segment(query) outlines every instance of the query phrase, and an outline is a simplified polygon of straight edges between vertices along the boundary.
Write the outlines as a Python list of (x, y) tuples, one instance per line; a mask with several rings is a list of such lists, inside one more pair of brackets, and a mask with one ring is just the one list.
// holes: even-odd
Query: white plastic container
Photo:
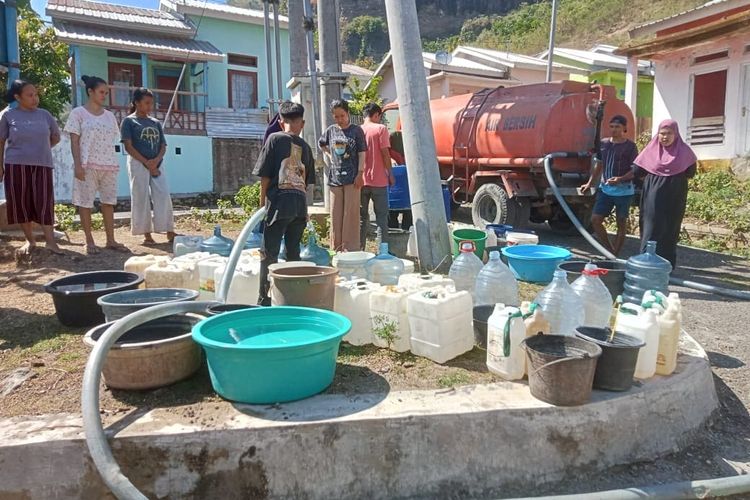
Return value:
[(582, 301), (569, 285), (567, 279), (567, 273), (562, 270), (556, 270), (552, 282), (544, 289), (538, 293), (534, 301), (541, 307), (547, 320), (550, 322), (551, 334), (574, 336), (577, 328), (583, 324), (585, 317), (584, 306)]
[(494, 230), (490, 228), (489, 228), (485, 230), (486, 237), (485, 244), (485, 248), (489, 247), (493, 247), (497, 246), (498, 243), (496, 234)]
[(455, 283), (455, 287), (457, 291), (468, 291), (474, 298), (477, 277), (484, 265), (474, 252), (475, 248), (474, 243), (469, 241), (465, 241), (461, 243), (460, 253), (454, 260), (449, 270), (449, 276)]
[(587, 263), (580, 277), (575, 280), (571, 285), (574, 292), (580, 297), (583, 302), (584, 310), (584, 322), (582, 326), (602, 328), (609, 326), (609, 322), (612, 314), (612, 307), (613, 301), (610, 293), (599, 277), (599, 275), (606, 274), (607, 270), (599, 269), (594, 263)]
[(407, 299), (407, 307), (411, 336), (411, 352), (416, 355), (421, 356), (442, 364), (463, 354), (473, 349), (474, 343), (472, 320), (472, 300), (470, 294), (465, 291), (456, 292), (452, 289), (438, 287), (412, 294)]
[(342, 339), (353, 345), (360, 345), (373, 344), (372, 323), (370, 305), (370, 297), (373, 291), (381, 289), (380, 285), (364, 280), (357, 279), (352, 281), (339, 280), (336, 285), (334, 305), (334, 311), (347, 317), (352, 323), (352, 330)]
[(203, 241), (203, 236), (196, 236), (182, 235), (174, 237), (173, 248), (174, 257), (177, 257), (199, 251), (200, 245)]
[(340, 252), (335, 255), (332, 260), (332, 265), (339, 269), (339, 275), (346, 279), (358, 278), (367, 279), (367, 273), (365, 265), (369, 260), (376, 256), (372, 252)]
[(645, 342), (645, 346), (640, 349), (634, 375), (636, 378), (643, 379), (651, 378), (655, 374), (659, 344), (660, 331), (657, 312), (653, 309), (644, 309), (638, 306), (630, 304), (623, 304), (618, 313), (615, 327), (616, 331), (631, 335)]
[(161, 261), (147, 268), (144, 273), (146, 288), (186, 288), (194, 290), (197, 289), (192, 287), (193, 283), (193, 272), (180, 265), (163, 261)]
[(392, 340), (390, 349), (399, 352), (407, 352), (410, 348), (410, 328), (407, 310), (407, 297), (415, 292), (398, 287), (388, 286), (372, 292), (370, 296), (370, 311), (372, 324), (373, 342), (378, 347), (388, 347), (388, 341), (383, 337), (387, 334)]
[(406, 256), (417, 258), (418, 256), (418, 248), (416, 238), (415, 226), (411, 226), (409, 232), (409, 236), (407, 244), (407, 249)]
[(199, 278), (199, 300), (214, 300), (216, 288), (215, 276), (216, 270), (226, 266), (228, 257), (214, 256), (213, 258), (202, 260), (198, 262), (197, 266)]
[(427, 274), (423, 275), (418, 273), (412, 273), (410, 274), (404, 274), (400, 276), (398, 286), (404, 288), (418, 290), (440, 287), (447, 288), (455, 288), (455, 284), (453, 280), (440, 274)]
[(525, 352), (521, 346), (521, 342), (526, 338), (526, 330), (520, 310), (516, 307), (505, 306), (504, 304), (497, 304), (493, 313), (488, 320), (487, 367), (489, 371), (507, 380), (518, 380), (523, 378), (526, 368), (526, 361)]
[[(259, 290), (259, 283), (260, 263), (252, 259), (242, 259), (237, 265), (226, 299), (226, 303), (247, 304), (255, 304), (258, 298)], [(227, 267), (223, 266), (216, 269), (214, 277), (215, 287), (218, 288)]]
[(666, 311), (669, 302), (669, 298), (661, 292), (654, 290), (650, 290), (645, 292), (642, 299), (641, 306), (645, 308), (654, 308), (656, 312), (660, 314)]
[(518, 306), (520, 302), (518, 284), (516, 279), (508, 267), (504, 264), (500, 258), (500, 253), (496, 251), (492, 251), (488, 261), (477, 275), (475, 287), (475, 305), (494, 305), (500, 303), (513, 306)]
[(538, 235), (528, 233), (512, 232), (512, 231), (506, 233), (507, 246), (522, 245), (537, 245), (539, 241)]
[(679, 344), (679, 340), (681, 329), (681, 306), (678, 295), (674, 293), (669, 295), (667, 309), (659, 318), (659, 344), (657, 358), (656, 374), (666, 376), (671, 375), (676, 368), (676, 364)]
[(165, 255), (144, 255), (140, 256), (134, 256), (129, 258), (124, 264), (124, 271), (135, 273), (141, 276), (145, 276), (145, 270), (152, 265), (161, 262), (167, 262), (171, 259)]

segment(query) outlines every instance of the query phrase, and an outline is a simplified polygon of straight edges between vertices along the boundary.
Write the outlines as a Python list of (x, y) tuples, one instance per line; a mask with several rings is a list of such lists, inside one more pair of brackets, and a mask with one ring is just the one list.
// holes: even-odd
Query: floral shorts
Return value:
[(115, 205), (117, 201), (117, 183), (118, 171), (112, 170), (103, 170), (85, 169), (85, 181), (81, 181), (76, 178), (74, 180), (72, 199), (74, 205), (83, 208), (93, 208), (94, 200), (98, 191), (99, 199), (102, 204)]

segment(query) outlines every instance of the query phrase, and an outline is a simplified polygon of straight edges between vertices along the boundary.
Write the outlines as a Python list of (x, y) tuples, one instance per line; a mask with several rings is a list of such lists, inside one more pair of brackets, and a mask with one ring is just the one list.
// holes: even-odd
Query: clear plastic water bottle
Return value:
[(379, 254), (375, 257), (369, 260), (365, 266), (369, 281), (383, 285), (398, 285), (399, 278), (404, 270), (404, 265), (402, 261), (389, 253), (389, 247), (388, 243), (380, 243), (379, 248)]
[(302, 250), (300, 254), (301, 261), (305, 261), (312, 262), (319, 266), (328, 266), (330, 263), (330, 257), (327, 250), (320, 247), (317, 243), (317, 239), (315, 231), (312, 225), (308, 223), (308, 243)]
[(667, 295), (670, 274), (672, 270), (670, 262), (656, 254), (656, 242), (648, 240), (645, 253), (630, 257), (626, 264), (626, 269), (623, 298), (625, 303), (640, 304), (645, 293), (650, 290), (655, 290)]
[(536, 296), (535, 301), (541, 308), (550, 325), (551, 334), (575, 336), (576, 328), (584, 324), (585, 314), (583, 302), (567, 282), (567, 273), (563, 270), (556, 270), (552, 282)]
[(511, 306), (518, 306), (520, 302), (518, 284), (510, 269), (503, 263), (500, 257), (500, 253), (496, 251), (490, 252), (489, 260), (486, 265), (482, 268), (477, 277), (475, 287), (475, 305), (491, 305), (502, 303)]
[(460, 253), (454, 260), (449, 270), (449, 277), (454, 280), (455, 286), (457, 291), (467, 291), (471, 293), (472, 297), (476, 300), (475, 291), (477, 277), (483, 267), (482, 261), (474, 253), (476, 248), (474, 243), (470, 241), (462, 241), (460, 244)]
[(612, 305), (613, 301), (611, 295), (606, 287), (598, 276), (607, 274), (607, 269), (600, 269), (593, 263), (586, 264), (581, 276), (574, 281), (571, 285), (572, 290), (581, 298), (584, 306), (585, 316), (583, 326), (604, 328), (608, 326), (612, 312)]

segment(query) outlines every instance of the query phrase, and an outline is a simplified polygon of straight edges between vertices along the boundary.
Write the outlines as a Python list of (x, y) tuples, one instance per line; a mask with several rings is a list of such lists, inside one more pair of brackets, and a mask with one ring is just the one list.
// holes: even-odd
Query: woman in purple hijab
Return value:
[(677, 122), (673, 120), (665, 120), (660, 123), (658, 133), (635, 159), (633, 173), (635, 177), (644, 178), (640, 206), (641, 252), (645, 251), (646, 243), (655, 240), (657, 244), (656, 253), (671, 262), (673, 270), (676, 264), (676, 251), (686, 206), (688, 187), (688, 179), (695, 175), (697, 158), (692, 150), (681, 138)]

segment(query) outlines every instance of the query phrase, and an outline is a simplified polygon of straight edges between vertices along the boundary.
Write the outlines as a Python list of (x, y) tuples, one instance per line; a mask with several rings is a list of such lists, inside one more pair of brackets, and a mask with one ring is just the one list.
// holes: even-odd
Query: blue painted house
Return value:
[[(268, 118), (268, 93), (263, 12), (196, 0), (162, 0), (158, 10), (138, 8), (84, 0), (49, 0), (46, 13), (52, 20), (57, 37), (70, 46), (72, 80), (77, 82), (73, 94), (73, 106), (85, 102), (85, 91), (80, 80), (81, 75), (98, 75), (110, 83), (110, 108), (119, 119), (127, 115), (130, 97), (134, 88), (142, 86), (150, 88), (156, 95), (156, 116), (164, 125), (169, 146), (166, 162), (171, 191), (176, 194), (210, 192), (226, 193), (235, 191), (248, 180)], [(281, 70), (283, 83), (291, 78), (289, 64), (288, 19), (280, 15)], [(129, 194), (126, 171), (122, 168), (118, 194), (123, 197)]]

